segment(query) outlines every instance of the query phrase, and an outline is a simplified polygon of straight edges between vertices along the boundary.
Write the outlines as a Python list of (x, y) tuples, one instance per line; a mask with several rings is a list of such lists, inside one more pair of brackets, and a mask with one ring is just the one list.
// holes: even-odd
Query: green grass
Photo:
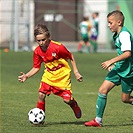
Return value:
[(108, 71), (101, 70), (100, 63), (117, 55), (114, 53), (108, 53), (86, 54), (74, 53), (80, 73), (84, 76), (84, 81), (81, 83), (77, 82), (72, 72), (72, 80), (73, 96), (78, 102), (82, 110), (82, 119), (76, 119), (71, 109), (64, 103), (60, 97), (55, 96), (52, 94), (46, 98), (46, 116), (45, 125), (42, 127), (32, 127), (28, 120), (28, 111), (36, 106), (37, 99), (38, 95), (37, 93), (41, 76), (43, 73), (43, 64), (42, 68), (37, 75), (29, 79), (24, 83), (19, 83), (17, 78), (21, 71), (27, 72), (31, 69), (32, 65), (32, 52), (11, 52), (5, 53), (1, 50), (1, 59), (0, 63), (1, 67), (1, 95), (0, 100), (1, 104), (0, 111), (0, 133), (63, 133), (108, 133), (133, 133), (133, 127), (132, 123), (133, 117), (133, 109), (131, 105), (123, 104), (121, 101), (121, 86), (116, 87), (109, 93), (108, 98), (107, 104), (103, 120), (103, 128), (85, 127), (83, 123), (95, 117), (95, 105), (97, 97), (98, 89), (105, 77)]

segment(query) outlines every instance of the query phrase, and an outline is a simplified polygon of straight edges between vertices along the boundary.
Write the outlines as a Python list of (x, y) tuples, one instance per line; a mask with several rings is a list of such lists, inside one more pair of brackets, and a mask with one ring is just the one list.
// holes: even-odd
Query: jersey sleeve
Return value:
[(66, 47), (62, 44), (61, 43), (59, 50), (59, 55), (61, 58), (68, 59), (72, 59), (72, 56), (71, 52), (68, 51)]
[(43, 62), (42, 58), (40, 57), (36, 50), (34, 51), (33, 60), (33, 67), (36, 68), (40, 68), (41, 66), (42, 61)]
[(122, 45), (121, 46), (121, 51), (125, 51), (130, 50), (131, 52), (131, 45), (130, 34), (128, 32), (124, 31), (120, 33), (119, 38)]

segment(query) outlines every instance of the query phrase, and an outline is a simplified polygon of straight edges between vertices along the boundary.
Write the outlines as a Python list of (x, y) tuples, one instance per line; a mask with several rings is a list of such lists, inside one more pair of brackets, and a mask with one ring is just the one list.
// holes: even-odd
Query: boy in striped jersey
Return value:
[(70, 75), (71, 70), (68, 63), (68, 60), (70, 60), (76, 79), (80, 82), (82, 81), (82, 77), (79, 72), (73, 55), (68, 51), (64, 45), (58, 42), (56, 42), (50, 39), (50, 34), (48, 29), (45, 25), (41, 24), (39, 24), (35, 27), (34, 31), (34, 35), (38, 44), (39, 44), (34, 51), (33, 62), (33, 68), (27, 73), (26, 74), (22, 72), (20, 76), (18, 76), (18, 80), (21, 82), (25, 82), (26, 80), (34, 75), (40, 70), (42, 62), (43, 63), (44, 63), (45, 68), (44, 73), (41, 80), (39, 89), (38, 94), (39, 92), (38, 97), (37, 108), (39, 108), (43, 110), (45, 113), (45, 98), (51, 94), (51, 92), (56, 95), (62, 97), (65, 103), (69, 105), (72, 109), (77, 119), (81, 117), (81, 110), (76, 101), (73, 97), (72, 94), (71, 84)]

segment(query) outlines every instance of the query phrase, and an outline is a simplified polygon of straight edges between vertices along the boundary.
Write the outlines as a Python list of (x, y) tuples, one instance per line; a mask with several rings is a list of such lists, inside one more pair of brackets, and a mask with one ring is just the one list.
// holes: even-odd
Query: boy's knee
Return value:
[(72, 101), (68, 99), (63, 99), (66, 104), (68, 104)]
[(129, 99), (127, 98), (123, 98), (122, 96), (122, 99), (121, 99), (123, 103), (129, 103)]
[(44, 93), (40, 92), (39, 91), (38, 96), (39, 101), (43, 101), (45, 99), (46, 95)]
[(131, 98), (130, 94), (128, 94), (122, 93), (121, 99), (123, 103), (131, 103)]

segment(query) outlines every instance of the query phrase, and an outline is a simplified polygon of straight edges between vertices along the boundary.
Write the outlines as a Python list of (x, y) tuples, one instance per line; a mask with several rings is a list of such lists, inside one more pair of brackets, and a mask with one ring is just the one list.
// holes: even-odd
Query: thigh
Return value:
[(47, 95), (50, 95), (51, 93), (51, 86), (44, 82), (42, 82), (41, 81), (40, 86), (38, 91)]
[(113, 83), (118, 86), (119, 85), (121, 84), (121, 78), (117, 73), (116, 71), (112, 69), (107, 75), (105, 79), (106, 80), (107, 80)]
[(115, 70), (111, 70), (107, 75), (102, 85), (100, 86), (99, 91), (101, 94), (106, 94), (116, 85), (120, 85), (121, 83), (121, 77), (120, 79), (119, 74), (118, 76)]
[(52, 90), (53, 94), (58, 95), (56, 96), (62, 97), (64, 101), (69, 101), (73, 99), (71, 90), (62, 90), (58, 88), (58, 90), (56, 87), (52, 87)]
[(131, 93), (133, 90), (133, 77), (129, 78), (122, 78), (121, 80), (122, 92), (126, 94), (131, 94)]
[(106, 94), (116, 85), (112, 82), (107, 80), (104, 80), (104, 81), (101, 86), (100, 85), (99, 92), (102, 94)]

